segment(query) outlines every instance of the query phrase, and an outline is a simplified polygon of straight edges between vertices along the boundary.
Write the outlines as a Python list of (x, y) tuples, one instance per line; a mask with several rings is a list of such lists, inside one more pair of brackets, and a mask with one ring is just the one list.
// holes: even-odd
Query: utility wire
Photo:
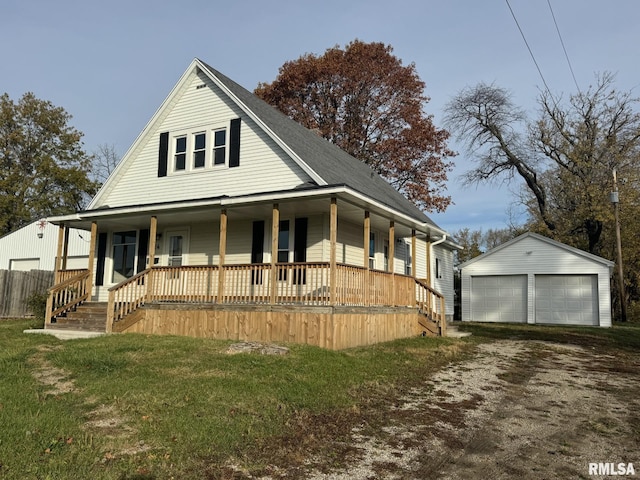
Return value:
[(548, 5), (553, 19), (556, 30), (566, 58), (571, 74), (577, 89), (578, 93), (582, 92), (581, 91), (575, 76), (566, 48), (555, 17), (554, 12), (552, 8), (550, 0), (547, 0)]
[(535, 65), (541, 78), (544, 85), (551, 98), (554, 98), (547, 84), (540, 68), (522, 30), (513, 10), (509, 2), (509, 0), (505, 0), (515, 22), (518, 28), (526, 46)]

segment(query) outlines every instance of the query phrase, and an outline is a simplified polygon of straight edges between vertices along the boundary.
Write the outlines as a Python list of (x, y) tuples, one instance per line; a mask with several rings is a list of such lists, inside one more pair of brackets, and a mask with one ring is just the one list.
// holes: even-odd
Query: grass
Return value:
[[(131, 480), (248, 478), (244, 471), (255, 476), (269, 474), (269, 463), (285, 468), (290, 478), (303, 471), (306, 458), (320, 455), (329, 467), (341, 465), (349, 451), (348, 435), (354, 425), (378, 430), (388, 419), (389, 405), (410, 389), (422, 385), (430, 373), (470, 354), (477, 343), (516, 338), (570, 343), (630, 355), (640, 351), (640, 325), (627, 325), (606, 329), (480, 324), (462, 324), (459, 329), (472, 331), (474, 335), (463, 340), (419, 337), (367, 347), (335, 352), (307, 346), (291, 345), (288, 356), (264, 356), (257, 354), (225, 354), (230, 342), (167, 336), (115, 335), (86, 340), (60, 341), (50, 336), (22, 334), (23, 329), (32, 327), (30, 320), (0, 320), (0, 479), (74, 479), (79, 478)], [(66, 381), (71, 389), (54, 391)]]
[(468, 323), (458, 323), (460, 331), (470, 331), (474, 337), (484, 340), (515, 339), (547, 341), (570, 344), (591, 348), (595, 348), (633, 353), (640, 353), (640, 323), (617, 323), (611, 328), (589, 327), (574, 327), (514, 324)]
[[(270, 462), (301, 463), (310, 450), (332, 447), (327, 438), (345, 434), (361, 416), (361, 412), (408, 383), (423, 379), (427, 372), (463, 356), (473, 345), (447, 339), (415, 338), (337, 353), (309, 346), (291, 345), (287, 356), (263, 356), (256, 354), (225, 354), (229, 342), (166, 336), (115, 335), (86, 340), (60, 341), (52, 337), (22, 334), (22, 330), (31, 326), (28, 320), (0, 321), (0, 477), (4, 479), (48, 479), (83, 478), (104, 479), (237, 478), (229, 464), (258, 473)], [(64, 381), (71, 382), (71, 392), (51, 392)], [(47, 386), (35, 378), (46, 373)]]

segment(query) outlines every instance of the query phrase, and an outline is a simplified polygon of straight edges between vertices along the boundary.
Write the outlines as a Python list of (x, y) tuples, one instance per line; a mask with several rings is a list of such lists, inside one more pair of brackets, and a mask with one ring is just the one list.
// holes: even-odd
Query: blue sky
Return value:
[[(179, 2), (136, 0), (4, 0), (0, 7), (0, 90), (16, 100), (28, 90), (73, 114), (72, 124), (84, 134), (85, 149), (91, 153), (100, 144), (114, 145), (120, 156), (124, 154), (194, 57), (201, 58), (251, 91), (260, 82), (272, 82), (282, 64), (307, 52), (319, 54), (331, 46), (344, 45), (354, 39), (388, 43), (405, 64), (414, 63), (431, 99), (425, 109), (441, 127), (443, 107), (460, 89), (484, 81), (510, 89), (515, 102), (534, 114), (542, 81), (522, 39), (505, 0), (397, 0), (393, 2), (375, 0), (257, 1), (184, 0)], [(581, 90), (593, 83), (596, 72), (616, 72), (618, 89), (638, 91), (640, 80), (640, 2), (633, 0), (509, 0), (547, 83), (554, 93), (572, 94), (576, 89), (549, 10), (550, 2)], [(458, 177), (473, 164), (454, 140), (449, 146), (460, 152), (447, 186), (455, 204), (444, 213), (430, 215), (439, 225), (452, 232), (462, 228), (504, 228), (507, 224), (514, 191), (522, 187), (517, 184), (463, 188)]]

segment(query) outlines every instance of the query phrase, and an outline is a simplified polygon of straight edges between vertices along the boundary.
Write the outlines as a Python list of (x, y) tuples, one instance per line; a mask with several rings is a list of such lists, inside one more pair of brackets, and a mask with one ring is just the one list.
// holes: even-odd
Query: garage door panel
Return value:
[(535, 305), (536, 323), (591, 325), (598, 325), (598, 310), (597, 275), (535, 275)]
[(471, 316), (473, 321), (498, 322), (526, 322), (527, 302), (527, 275), (504, 275), (502, 276), (475, 276), (471, 278)]

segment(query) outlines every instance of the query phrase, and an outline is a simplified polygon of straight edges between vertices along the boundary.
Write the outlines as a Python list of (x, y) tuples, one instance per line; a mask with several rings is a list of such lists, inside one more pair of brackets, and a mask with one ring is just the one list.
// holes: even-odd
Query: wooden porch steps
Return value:
[(72, 311), (67, 312), (65, 316), (59, 316), (55, 318), (55, 323), (53, 322), (49, 325), (45, 325), (45, 329), (68, 330), (99, 332), (106, 332), (107, 306), (107, 302), (85, 302)]

